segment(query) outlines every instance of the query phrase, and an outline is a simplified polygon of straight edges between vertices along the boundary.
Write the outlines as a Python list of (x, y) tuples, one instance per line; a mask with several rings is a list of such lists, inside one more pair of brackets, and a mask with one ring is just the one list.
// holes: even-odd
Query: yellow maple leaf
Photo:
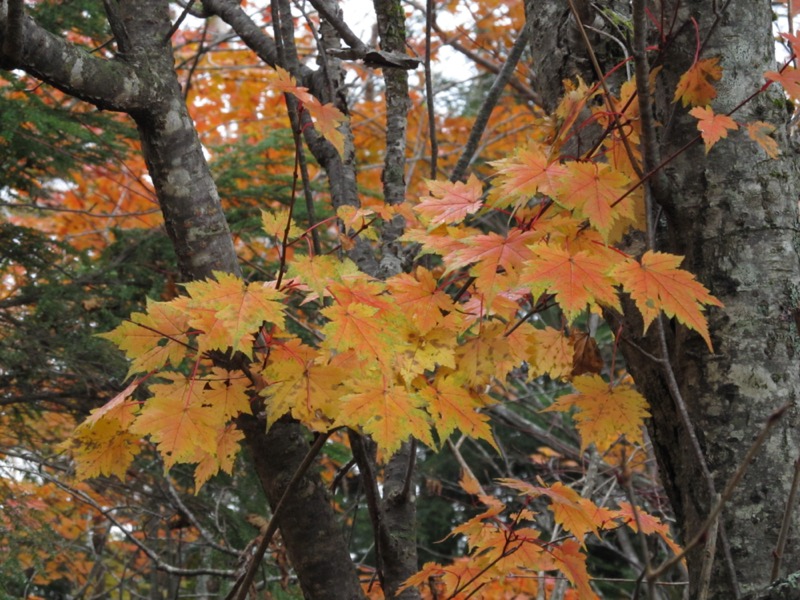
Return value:
[(262, 393), (267, 397), (267, 425), (268, 429), (280, 417), (289, 412), (294, 418), (316, 431), (326, 431), (337, 415), (343, 390), (342, 383), (347, 374), (346, 370), (338, 366), (341, 354), (334, 358), (330, 364), (326, 364), (324, 355), (317, 350), (304, 344), (299, 340), (293, 339), (283, 343), (274, 345), (271, 350), (269, 363), (263, 373), (269, 385)]
[(553, 379), (564, 379), (570, 376), (573, 365), (574, 350), (570, 338), (564, 335), (563, 331), (550, 327), (542, 329), (534, 329), (528, 337), (529, 367), (529, 378), (532, 379), (546, 374)]
[(481, 439), (487, 442), (499, 452), (491, 430), (489, 416), (478, 411), (492, 403), (488, 398), (484, 398), (472, 391), (462, 382), (452, 376), (437, 377), (435, 384), (425, 386), (419, 392), (426, 404), (427, 411), (432, 417), (435, 429), (440, 440), (446, 440), (456, 430), (475, 439)]
[(236, 276), (220, 272), (214, 272), (216, 280), (196, 281), (185, 284), (187, 290), (191, 296), (188, 306), (191, 314), (189, 324), (205, 334), (197, 337), (200, 352), (211, 350), (225, 350), (230, 347), (234, 351), (239, 351), (252, 356), (254, 336), (265, 322), (273, 323), (282, 329), (284, 325), (284, 306), (282, 302), (284, 294), (263, 282), (255, 282), (248, 284)]
[(582, 450), (594, 442), (600, 454), (606, 452), (618, 438), (624, 435), (628, 442), (643, 445), (642, 430), (644, 419), (649, 416), (647, 402), (636, 390), (624, 383), (612, 387), (596, 374), (576, 376), (572, 383), (579, 393), (562, 396), (544, 411), (557, 411), (566, 412), (576, 407), (577, 411), (574, 417), (578, 431), (581, 436)]
[(149, 435), (163, 457), (165, 466), (168, 470), (176, 463), (198, 462), (210, 448), (215, 448), (218, 432), (225, 426), (214, 419), (214, 411), (209, 407), (204, 405), (204, 399), (202, 395), (204, 383), (186, 378), (180, 373), (166, 373), (161, 375), (168, 383), (150, 385), (150, 389), (153, 395), (144, 405), (136, 420), (130, 428), (131, 432), (140, 435)]
[(71, 450), (75, 461), (76, 477), (80, 479), (104, 476), (117, 476), (121, 481), (125, 481), (127, 470), (139, 450), (138, 443), (140, 438), (127, 432), (117, 419), (103, 417), (90, 424), (85, 422), (77, 428), (72, 437), (64, 446)]
[(421, 409), (423, 401), (418, 395), (402, 386), (384, 385), (383, 381), (379, 379), (365, 383), (362, 391), (344, 396), (340, 413), (335, 425), (360, 429), (371, 436), (383, 453), (390, 455), (399, 449), (403, 442), (413, 436), (425, 444), (433, 446), (433, 442), (428, 415)]
[(189, 339), (188, 335), (189, 325), (187, 315), (172, 303), (166, 302), (156, 302), (148, 299), (146, 313), (133, 313), (128, 321), (124, 322), (112, 331), (97, 336), (113, 342), (124, 352), (131, 363), (127, 376), (158, 369), (168, 363), (176, 367), (183, 360), (189, 347)]
[(250, 380), (241, 372), (233, 372), (215, 366), (209, 375), (202, 378), (206, 385), (203, 395), (205, 404), (209, 406), (213, 412), (215, 420), (219, 422), (226, 422), (241, 413), (246, 414), (252, 414), (247, 390), (250, 386)]
[(232, 474), (235, 459), (240, 449), (240, 441), (244, 438), (244, 434), (233, 425), (229, 424), (218, 433), (216, 444), (212, 449), (208, 449), (199, 461), (195, 469), (195, 494), (213, 476), (222, 470), (228, 474)]
[(264, 210), (261, 211), (262, 219), (262, 229), (269, 235), (282, 242), (286, 233), (287, 226), (289, 227), (288, 236), (289, 241), (296, 239), (304, 235), (305, 231), (296, 224), (294, 220), (290, 218), (290, 213), (288, 207), (281, 207), (276, 209)]

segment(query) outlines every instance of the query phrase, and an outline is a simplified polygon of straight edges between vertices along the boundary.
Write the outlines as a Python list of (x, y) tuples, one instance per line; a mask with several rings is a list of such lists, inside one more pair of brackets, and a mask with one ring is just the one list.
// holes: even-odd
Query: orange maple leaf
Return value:
[(431, 272), (423, 267), (418, 267), (413, 274), (399, 274), (387, 280), (387, 286), (396, 302), (419, 332), (424, 335), (439, 324), (443, 322), (445, 314), (452, 311), (455, 306), (450, 296), (438, 289), (438, 285)]
[(608, 513), (610, 521), (610, 511), (605, 511), (596, 506), (591, 500), (582, 497), (574, 490), (557, 481), (551, 486), (535, 486), (522, 480), (507, 478), (502, 478), (498, 480), (501, 484), (533, 497), (545, 496), (550, 499), (555, 521), (579, 540), (582, 544), (587, 533), (598, 535), (598, 529), (606, 522), (597, 516)]
[(636, 533), (641, 526), (641, 531), (648, 535), (656, 533), (676, 555), (682, 551), (681, 547), (672, 539), (668, 524), (664, 523), (658, 518), (648, 513), (642, 508), (637, 506), (634, 514), (634, 508), (629, 502), (620, 502), (619, 505), (618, 517)]
[(311, 116), (315, 125), (323, 136), (334, 146), (342, 157), (344, 154), (344, 135), (338, 128), (347, 121), (347, 117), (337, 108), (333, 104), (329, 103), (324, 105), (313, 97), (312, 101), (306, 102), (304, 106)]
[(643, 317), (645, 331), (662, 309), (668, 317), (675, 317), (680, 322), (699, 333), (707, 343), (709, 350), (713, 350), (706, 320), (702, 312), (703, 305), (723, 306), (721, 302), (709, 293), (707, 289), (695, 279), (694, 275), (678, 267), (682, 261), (682, 257), (666, 253), (647, 251), (640, 261), (628, 260), (613, 269), (613, 274), (630, 294)]
[(788, 67), (779, 72), (773, 71), (765, 71), (764, 75), (767, 80), (780, 83), (786, 93), (793, 101), (797, 102), (800, 98), (800, 70), (793, 67)]
[(582, 451), (593, 442), (600, 453), (606, 452), (620, 436), (625, 436), (628, 442), (643, 445), (642, 429), (645, 418), (649, 416), (646, 400), (635, 389), (623, 383), (613, 388), (597, 374), (576, 376), (572, 383), (579, 393), (562, 396), (543, 411), (557, 411), (566, 412), (575, 407), (578, 411), (574, 416), (578, 431), (581, 436)]
[(606, 241), (615, 221), (621, 218), (634, 219), (632, 198), (628, 197), (617, 203), (627, 190), (630, 183), (628, 176), (606, 164), (572, 161), (565, 164), (566, 175), (560, 179), (554, 199), (560, 205), (575, 212), (576, 216), (588, 219), (591, 225), (598, 230)]
[(501, 290), (513, 287), (518, 275), (518, 270), (534, 255), (525, 243), (537, 237), (535, 233), (512, 229), (506, 237), (495, 233), (479, 235), (463, 240), (465, 247), (443, 257), (450, 268), (458, 268), (471, 264), (470, 274), (475, 277), (475, 285), (485, 294), (487, 305), (491, 305), (493, 299)]
[(275, 70), (275, 74), (270, 77), (272, 88), (282, 93), (291, 93), (299, 100), (305, 104), (316, 100), (308, 91), (307, 87), (298, 86), (294, 77), (286, 70), (276, 65)]
[(599, 600), (599, 596), (595, 593), (590, 584), (590, 578), (586, 566), (586, 556), (580, 550), (579, 544), (573, 540), (566, 540), (561, 545), (552, 547), (551, 554), (556, 561), (559, 569), (575, 587), (578, 592), (578, 600)]
[(420, 203), (415, 206), (414, 210), (430, 219), (431, 224), (438, 225), (443, 223), (452, 224), (460, 222), (468, 215), (476, 212), (482, 207), (482, 184), (473, 173), (466, 183), (458, 182), (447, 182), (429, 180), (425, 182), (431, 195), (422, 197)]
[(776, 140), (769, 136), (775, 131), (775, 126), (762, 121), (757, 121), (746, 124), (747, 133), (752, 140), (759, 144), (769, 157), (775, 159), (781, 153)]
[(330, 320), (322, 329), (322, 333), (326, 336), (323, 346), (332, 350), (339, 352), (352, 349), (361, 356), (367, 358), (374, 358), (388, 362), (394, 353), (391, 336), (379, 319), (375, 318), (378, 308), (360, 303), (352, 302), (344, 306), (338, 304), (328, 307), (322, 310), (323, 315)]
[(698, 118), (698, 122), (697, 126), (704, 141), (706, 154), (720, 139), (726, 138), (729, 130), (738, 130), (738, 125), (733, 119), (726, 115), (715, 114), (709, 106), (704, 108), (698, 106), (689, 111), (692, 116)]
[(491, 163), (496, 169), (497, 177), (494, 183), (495, 188), (491, 194), (491, 205), (499, 208), (526, 201), (536, 193), (540, 193), (548, 196), (553, 194), (559, 180), (567, 174), (566, 168), (558, 162), (550, 158), (543, 147), (537, 145), (529, 149), (518, 152), (514, 157), (497, 161)]
[(677, 85), (673, 102), (681, 101), (684, 107), (691, 104), (693, 106), (706, 105), (717, 96), (712, 81), (719, 81), (722, 76), (722, 69), (719, 65), (719, 57), (714, 57), (697, 61), (682, 75)]
[(554, 294), (562, 310), (569, 321), (574, 320), (587, 306), (592, 307), (603, 304), (620, 310), (619, 300), (614, 286), (616, 282), (609, 276), (610, 266), (607, 260), (584, 251), (572, 253), (567, 249), (541, 243), (532, 247), (534, 258), (527, 263), (520, 277), (520, 284), (528, 285), (535, 297), (545, 292)]

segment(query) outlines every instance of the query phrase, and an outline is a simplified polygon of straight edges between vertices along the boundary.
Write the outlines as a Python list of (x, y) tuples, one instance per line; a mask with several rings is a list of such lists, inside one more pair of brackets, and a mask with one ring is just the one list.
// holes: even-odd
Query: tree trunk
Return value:
[[(662, 317), (670, 365), (677, 381), (678, 393), (671, 391), (668, 371), (642, 352), (662, 356), (658, 322), (643, 337), (641, 321), (631, 305), (622, 323), (622, 351), (636, 382), (649, 401), (652, 413), (651, 434), (663, 482), (670, 497), (684, 543), (700, 530), (712, 506), (712, 491), (721, 492), (740, 464), (751, 443), (776, 409), (790, 405), (725, 507), (708, 598), (785, 597), (768, 591), (776, 546), (800, 445), (797, 399), (800, 395), (797, 315), (800, 276), (796, 155), (787, 141), (783, 108), (779, 90), (756, 97), (732, 116), (739, 122), (761, 120), (773, 123), (784, 154), (773, 161), (742, 133), (733, 134), (706, 153), (700, 140), (672, 160), (664, 169), (666, 189), (652, 216), (657, 219), (656, 250), (686, 255), (685, 265), (726, 307), (709, 311), (713, 355), (699, 336)], [(724, 72), (712, 105), (716, 113), (726, 114), (763, 85), (763, 71), (775, 68), (770, 3), (735, 0), (725, 3), (717, 20), (707, 2), (671, 2), (649, 7), (656, 20), (669, 26), (676, 14), (672, 34), (665, 32), (664, 50), (653, 66), (663, 66), (655, 97), (658, 149), (664, 161), (698, 135), (696, 119), (673, 98), (676, 82), (692, 63), (698, 43), (703, 43), (701, 58), (720, 56)], [(545, 35), (534, 47), (534, 66), (543, 64), (539, 91), (555, 105), (554, 73), (586, 73), (585, 62), (557, 53), (555, 39)], [(552, 13), (561, 23), (551, 22), (547, 31), (560, 31), (562, 41), (576, 22), (562, 2), (530, 2), (530, 18)], [(689, 554), (690, 598), (696, 598), (701, 585), (702, 547)], [(782, 578), (795, 569), (800, 557), (800, 545), (790, 543), (784, 552)], [(790, 531), (796, 536), (800, 522), (796, 508), (792, 513)], [(685, 404), (692, 425), (688, 429), (680, 416), (680, 403)], [(651, 44), (659, 40), (649, 21)], [(553, 65), (555, 56), (563, 56), (565, 64)], [(699, 42), (691, 18), (699, 23)], [(698, 456), (692, 431), (703, 454)], [(596, 46), (602, 64), (605, 57)]]
[[(95, 58), (41, 29), (31, 18), (23, 18), (12, 53), (2, 32), (8, 31), (6, 3), (0, 2), (0, 54), (0, 64), (23, 69), (66, 92), (100, 107), (128, 112), (136, 121), (146, 161), (184, 279), (207, 279), (215, 270), (240, 274), (239, 265), (220, 200), (177, 80), (169, 37), (172, 27), (166, 0), (144, 0), (135, 3), (107, 0), (104, 5), (119, 51), (114, 61)], [(296, 492), (287, 501), (278, 524), (306, 598), (362, 598), (363, 593), (343, 535), (316, 470), (307, 472)], [(303, 443), (305, 430), (295, 423), (280, 424), (267, 434), (263, 418), (245, 427), (247, 443), (267, 497), (274, 508), (285, 486), (308, 451), (308, 444)]]

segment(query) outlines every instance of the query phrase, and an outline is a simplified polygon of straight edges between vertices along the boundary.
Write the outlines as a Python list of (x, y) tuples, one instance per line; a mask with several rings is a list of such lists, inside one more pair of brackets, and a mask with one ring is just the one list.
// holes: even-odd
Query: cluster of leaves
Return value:
[[(419, 171), (409, 178), (421, 197), (395, 208), (367, 198), (363, 207), (338, 210), (339, 241), (345, 249), (355, 235), (377, 240), (381, 224), (399, 214), (406, 220), (405, 243), (421, 255), (415, 270), (382, 281), (369, 277), (333, 249), (321, 255), (305, 249), (310, 232), (299, 224), (297, 205), (285, 211), (276, 206), (294, 199), (270, 195), (272, 205), (261, 218), (262, 233), (253, 233), (239, 246), (245, 258), (272, 258), (275, 271), (263, 281), (244, 281), (219, 272), (214, 280), (186, 284), (186, 294), (168, 301), (148, 301), (146, 308), (103, 337), (116, 343), (131, 361), (129, 386), (77, 428), (71, 442), (79, 478), (114, 475), (125, 481), (147, 435), (168, 468), (193, 463), (195, 491), (220, 470), (231, 474), (242, 434), (236, 427), (237, 414), (266, 410), (267, 427), (287, 413), (316, 432), (346, 427), (370, 434), (386, 457), (411, 436), (436, 450), (456, 431), (495, 446), (487, 408), (498, 402), (509, 374), (571, 382), (576, 392), (559, 398), (548, 410), (573, 413), (583, 450), (592, 446), (610, 462), (620, 460), (629, 444), (640, 445), (647, 406), (627, 377), (603, 366), (588, 333), (579, 328), (586, 314), (621, 309), (620, 294), (629, 294), (648, 328), (662, 311), (697, 332), (712, 347), (702, 308), (720, 305), (680, 264), (682, 258), (654, 251), (631, 257), (613, 247), (627, 229), (644, 226), (638, 155), (638, 112), (634, 82), (627, 82), (610, 102), (617, 114), (590, 102), (600, 92), (576, 82), (552, 116), (535, 115), (522, 103), (509, 105), (489, 131), (503, 140), (483, 153), (491, 186), (472, 176), (467, 182), (419, 181)], [(434, 597), (482, 590), (488, 597), (501, 586), (531, 595), (538, 593), (537, 572), (561, 572), (575, 587), (577, 597), (594, 598), (586, 568), (585, 539), (624, 524), (669, 541), (664, 524), (624, 501), (612, 509), (597, 505), (565, 485), (506, 480), (501, 484), (520, 493), (526, 508), (519, 510), (483, 492), (467, 475), (461, 486), (487, 509), (452, 532), (465, 536), (471, 554), (448, 566), (429, 564), (409, 584), (427, 587)], [(344, 116), (307, 93), (284, 71), (265, 75), (261, 68), (229, 72), (206, 64), (204, 55), (192, 84), (196, 114), (211, 104), (218, 119), (197, 119), (206, 144), (230, 144), (233, 134), (220, 134), (223, 120), (237, 122), (240, 146), (252, 172), (265, 154), (273, 171), (230, 181), (229, 198), (259, 199), (292, 178), (294, 156), (271, 143), (255, 145), (266, 124), (251, 117), (265, 110), (278, 123), (283, 92), (295, 95), (321, 132), (339, 146)], [(99, 234), (87, 207), (113, 213), (121, 199), (131, 217), (125, 225), (151, 227), (159, 221), (141, 161), (124, 148), (124, 159), (93, 165), (73, 177), (77, 187), (57, 195), (74, 214), (55, 221), (53, 231), (63, 236), (87, 233), (82, 244), (108, 243), (118, 232)], [(738, 124), (708, 107), (721, 72), (717, 59), (698, 59), (680, 83), (674, 100), (692, 108), (708, 150)], [(352, 128), (364, 155), (379, 156), (381, 98), (371, 98), (354, 109)], [(592, 156), (565, 157), (561, 149), (583, 124), (586, 109), (593, 120), (611, 131)], [(441, 118), (445, 150), (456, 148), (471, 124), (468, 112)], [(529, 504), (544, 499), (564, 536), (546, 539)], [(746, 124), (751, 137), (772, 157), (776, 148), (767, 123)], [(510, 41), (486, 25), (474, 44), (502, 48)], [(238, 64), (236, 49), (222, 42), (213, 53), (214, 64)], [(767, 76), (796, 92), (792, 68)], [(497, 20), (493, 3), (485, 2), (475, 16), (482, 23)], [(511, 133), (521, 120), (537, 124), (525, 133), (525, 145)], [(555, 307), (563, 317), (556, 327), (537, 317)], [(360, 180), (367, 188), (380, 189), (376, 169)], [(625, 122), (625, 141), (611, 124), (615, 118)], [(410, 128), (421, 127), (423, 113), (410, 114)], [(29, 564), (46, 564), (48, 556), (22, 557)], [(99, 184), (98, 172), (115, 174), (110, 183)], [(420, 135), (412, 154), (419, 155), (427, 139)], [(509, 22), (522, 22), (523, 15), (511, 13)], [(521, 13), (521, 2), (508, 10)]]
[[(265, 403), (267, 428), (286, 413), (316, 432), (346, 427), (371, 435), (383, 457), (395, 452), (410, 436), (435, 449), (456, 431), (495, 445), (485, 408), (495, 402), (485, 391), (524, 364), (529, 378), (571, 379), (577, 393), (560, 398), (549, 410), (577, 411), (576, 420), (584, 449), (593, 444), (601, 454), (622, 442), (641, 445), (646, 402), (627, 381), (604, 382), (598, 366), (576, 369), (584, 343), (566, 331), (580, 316), (606, 308), (622, 311), (619, 293), (629, 294), (648, 328), (661, 311), (699, 333), (712, 346), (702, 308), (720, 304), (691, 274), (679, 268), (681, 257), (649, 251), (637, 259), (612, 248), (611, 243), (636, 222), (636, 182), (630, 156), (621, 151), (621, 139), (607, 138), (603, 161), (558, 158), (559, 143), (535, 142), (506, 159), (495, 161), (493, 186), (487, 193), (474, 175), (465, 183), (427, 182), (429, 194), (414, 204), (339, 210), (343, 230), (366, 236), (383, 221), (402, 214), (406, 222), (405, 240), (418, 246), (428, 265), (381, 281), (364, 274), (348, 258), (300, 252), (305, 231), (292, 220), (290, 211), (265, 211), (262, 225), (273, 246), (296, 249), (285, 273), (283, 261), (272, 280), (251, 283), (220, 272), (212, 280), (185, 284), (186, 294), (166, 302), (149, 301), (146, 309), (104, 336), (128, 355), (133, 383), (76, 429), (72, 444), (79, 476), (124, 475), (147, 434), (169, 468), (178, 463), (194, 463), (197, 488), (219, 471), (231, 472), (242, 434), (235, 426), (235, 417)], [(535, 487), (519, 480), (503, 482), (533, 497), (551, 497), (556, 520), (572, 537), (559, 544), (544, 544), (539, 533), (520, 523), (532, 520), (525, 512), (512, 517), (513, 526), (499, 525), (495, 518), (506, 508), (499, 501), (480, 497), (490, 510), (455, 531), (466, 534), (475, 550), (463, 568), (487, 578), (515, 571), (509, 560), (535, 565), (535, 570), (559, 570), (576, 585), (581, 597), (592, 597), (580, 547), (586, 534), (630, 521), (631, 509), (602, 510), (561, 484)], [(554, 304), (561, 308), (563, 327), (538, 327), (528, 317)], [(568, 120), (582, 109), (593, 92), (567, 95), (557, 114)], [(507, 225), (498, 232), (483, 230), (464, 222), (493, 214), (505, 215)], [(281, 91), (303, 96), (304, 92), (279, 72), (275, 83)], [(472, 585), (472, 578), (460, 573), (446, 586)], [(134, 399), (134, 392), (146, 383), (150, 397), (143, 403)], [(426, 577), (444, 571), (429, 565)]]

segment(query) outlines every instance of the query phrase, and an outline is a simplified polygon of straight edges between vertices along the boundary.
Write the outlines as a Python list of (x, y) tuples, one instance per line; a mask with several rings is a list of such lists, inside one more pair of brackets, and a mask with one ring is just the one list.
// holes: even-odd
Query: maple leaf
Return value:
[(450, 268), (458, 268), (475, 263), (469, 271), (475, 278), (475, 285), (486, 295), (486, 304), (490, 306), (494, 298), (500, 290), (510, 288), (516, 281), (519, 268), (534, 255), (525, 243), (537, 237), (532, 233), (514, 229), (505, 236), (494, 233), (479, 235), (464, 240), (465, 247), (445, 256), (445, 261)]
[(324, 308), (321, 312), (330, 321), (324, 325), (322, 332), (326, 338), (323, 343), (323, 347), (340, 352), (352, 349), (360, 356), (367, 358), (374, 358), (387, 364), (391, 362), (392, 357), (398, 350), (396, 343), (397, 329), (385, 321), (376, 317), (379, 308), (358, 302), (350, 302), (345, 305), (337, 304)]
[(408, 329), (403, 340), (404, 349), (395, 354), (394, 368), (408, 385), (417, 377), (427, 372), (432, 372), (438, 365), (456, 370), (455, 350), (457, 346), (457, 339), (452, 330), (444, 328), (435, 328), (424, 335), (419, 335), (412, 329)]
[(425, 182), (431, 195), (422, 197), (420, 203), (414, 207), (414, 210), (430, 219), (431, 224), (438, 225), (443, 223), (452, 224), (460, 222), (468, 215), (476, 212), (482, 207), (482, 185), (473, 173), (466, 183), (458, 182), (445, 182), (429, 180)]
[(334, 146), (341, 156), (344, 156), (344, 135), (338, 128), (347, 121), (347, 117), (337, 108), (332, 103), (324, 104), (320, 103), (316, 98), (312, 98), (311, 101), (305, 102), (304, 106), (311, 116), (315, 125), (323, 136)]
[(579, 596), (579, 600), (599, 600), (599, 596), (592, 589), (590, 583), (590, 578), (586, 566), (586, 556), (580, 550), (579, 544), (573, 540), (566, 540), (561, 545), (552, 547), (550, 551), (553, 557), (557, 562), (558, 568), (577, 589)]
[(594, 374), (575, 376), (572, 383), (579, 393), (562, 396), (543, 412), (556, 411), (567, 412), (576, 407), (578, 411), (574, 416), (577, 428), (581, 436), (582, 451), (593, 442), (601, 454), (607, 451), (620, 436), (625, 436), (628, 442), (643, 445), (642, 428), (649, 414), (646, 400), (633, 388), (623, 383), (613, 388), (599, 376)]
[(762, 121), (757, 121), (746, 124), (747, 133), (752, 140), (759, 144), (769, 157), (775, 159), (781, 153), (776, 140), (769, 136), (775, 131), (775, 126)]
[(369, 226), (375, 222), (376, 214), (371, 208), (356, 207), (348, 205), (343, 205), (336, 208), (336, 214), (341, 221), (345, 231), (350, 231), (357, 232), (359, 236), (372, 240), (376, 240), (380, 237), (377, 228)]
[(684, 258), (666, 253), (647, 251), (639, 262), (629, 260), (613, 268), (613, 274), (630, 294), (642, 315), (645, 331), (661, 310), (670, 317), (675, 317), (680, 322), (699, 333), (707, 343), (709, 350), (713, 350), (706, 320), (702, 312), (703, 305), (723, 306), (721, 302), (710, 294), (706, 288), (698, 282), (690, 272), (677, 268)]
[(287, 71), (279, 66), (275, 66), (275, 74), (270, 77), (271, 85), (272, 88), (282, 93), (291, 93), (299, 100), (305, 104), (316, 100), (308, 91), (307, 87), (298, 86), (294, 77)]
[(150, 385), (150, 389), (153, 395), (144, 405), (136, 420), (129, 429), (131, 433), (149, 436), (156, 445), (164, 460), (165, 467), (169, 469), (177, 462), (197, 462), (209, 448), (215, 447), (219, 427), (215, 420), (213, 411), (205, 405), (202, 393), (203, 384), (176, 373), (165, 373), (160, 375), (170, 383)]
[(232, 475), (235, 459), (240, 449), (240, 441), (244, 438), (244, 434), (236, 428), (234, 424), (230, 424), (219, 432), (213, 449), (208, 449), (199, 461), (195, 469), (195, 494), (213, 476), (221, 470)]
[(445, 314), (454, 310), (455, 306), (450, 296), (438, 289), (438, 285), (431, 272), (423, 267), (418, 267), (413, 275), (403, 273), (387, 279), (386, 284), (397, 304), (420, 333), (424, 335), (443, 321)]
[(788, 67), (779, 72), (773, 71), (765, 71), (764, 75), (767, 80), (780, 83), (786, 93), (793, 101), (797, 102), (800, 98), (800, 70), (793, 67)]
[(631, 504), (627, 502), (619, 502), (618, 518), (635, 532), (638, 532), (640, 526), (642, 532), (648, 535), (655, 534), (659, 536), (665, 543), (676, 555), (681, 553), (682, 549), (672, 538), (670, 534), (669, 525), (663, 522), (658, 518), (650, 514), (640, 507), (633, 508)]
[(456, 376), (439, 377), (433, 385), (426, 386), (419, 391), (420, 395), (427, 405), (427, 410), (432, 417), (437, 434), (440, 440), (446, 440), (457, 429), (462, 433), (476, 439), (481, 439), (487, 442), (499, 452), (491, 430), (488, 416), (477, 411), (490, 403), (470, 390)]
[(525, 150), (520, 151), (512, 158), (495, 161), (490, 164), (496, 168), (497, 176), (494, 182), (495, 189), (491, 192), (491, 206), (501, 208), (514, 203), (520, 204), (537, 193), (552, 195), (559, 180), (567, 174), (566, 168), (558, 162), (550, 158), (542, 146), (537, 145)]
[(295, 256), (290, 265), (287, 274), (291, 277), (305, 283), (320, 299), (328, 294), (327, 289), (331, 282), (339, 282), (347, 278), (360, 276), (360, 272), (354, 262), (348, 258), (342, 259), (327, 255), (320, 256)]
[(610, 519), (610, 511), (603, 511), (590, 500), (582, 497), (574, 490), (557, 481), (551, 486), (535, 486), (522, 480), (507, 478), (497, 480), (502, 484), (532, 497), (545, 496), (551, 500), (551, 508), (556, 522), (578, 539), (582, 544), (587, 533), (593, 533), (599, 536), (598, 529), (604, 522), (597, 516), (608, 514)]
[(296, 239), (304, 235), (305, 231), (296, 224), (290, 217), (290, 211), (286, 206), (281, 208), (261, 211), (262, 221), (262, 228), (264, 232), (282, 242), (288, 225), (289, 229), (288, 240)]
[(139, 438), (127, 432), (116, 418), (101, 417), (90, 425), (85, 422), (75, 430), (71, 439), (63, 446), (71, 451), (75, 461), (76, 477), (81, 480), (101, 476), (115, 476), (121, 481), (125, 481), (127, 470), (139, 450), (138, 444)]
[(97, 336), (113, 342), (124, 352), (131, 363), (127, 377), (133, 374), (156, 370), (168, 363), (176, 367), (183, 360), (189, 347), (188, 331), (189, 327), (187, 315), (170, 303), (154, 301), (147, 299), (147, 313), (133, 313), (128, 321), (124, 322), (110, 332), (99, 334)]
[(84, 425), (94, 425), (101, 419), (105, 419), (116, 420), (123, 429), (127, 428), (135, 419), (135, 413), (139, 406), (137, 402), (128, 400), (142, 382), (142, 378), (134, 380), (123, 390), (101, 407), (90, 411), (90, 416), (85, 419)]
[(726, 115), (715, 114), (709, 106), (704, 108), (698, 106), (689, 111), (692, 116), (698, 118), (698, 122), (697, 126), (704, 141), (706, 154), (721, 139), (726, 138), (729, 130), (738, 130), (738, 125), (733, 119)]
[(546, 374), (553, 379), (564, 379), (570, 376), (573, 365), (574, 350), (571, 340), (560, 330), (550, 327), (545, 327), (541, 329), (535, 329), (530, 332), (527, 342), (527, 346), (529, 369), (528, 378), (532, 379)]
[(617, 293), (614, 288), (615, 282), (609, 275), (610, 265), (601, 257), (592, 255), (585, 251), (572, 252), (567, 249), (541, 243), (532, 247), (534, 258), (527, 263), (520, 277), (520, 284), (528, 284), (535, 298), (545, 291), (554, 294), (568, 321), (574, 320), (587, 306), (592, 307), (602, 304), (621, 310)]
[(421, 408), (423, 401), (418, 395), (401, 386), (386, 386), (380, 379), (363, 384), (363, 391), (347, 395), (342, 398), (341, 412), (334, 426), (346, 426), (356, 429), (361, 429), (371, 436), (385, 454), (390, 455), (397, 451), (403, 443), (412, 436), (429, 446), (433, 446), (428, 416)]
[(214, 367), (209, 375), (202, 379), (208, 383), (204, 393), (204, 403), (210, 407), (216, 421), (225, 422), (239, 414), (252, 414), (247, 390), (250, 386), (250, 381), (242, 372), (234, 372), (218, 367)]
[(484, 323), (480, 334), (468, 339), (456, 349), (457, 364), (460, 372), (465, 378), (467, 384), (474, 386), (488, 384), (495, 378), (503, 380), (506, 376), (518, 363), (510, 347), (510, 342), (504, 334), (504, 326), (498, 322)]
[(332, 420), (337, 416), (341, 397), (344, 392), (341, 385), (347, 374), (346, 370), (337, 365), (343, 355), (337, 355), (331, 364), (324, 364), (321, 352), (293, 338), (285, 343), (274, 345), (270, 353), (270, 362), (263, 373), (270, 385), (261, 393), (267, 397), (267, 428), (271, 427), (276, 420), (287, 413), (314, 430), (324, 431), (329, 428)]
[(719, 65), (719, 57), (714, 57), (697, 61), (682, 75), (676, 88), (673, 102), (681, 101), (683, 106), (691, 105), (693, 106), (706, 105), (717, 96), (712, 81), (719, 81), (722, 76), (722, 69)]
[(616, 203), (626, 192), (630, 183), (628, 176), (606, 164), (571, 161), (565, 164), (565, 175), (560, 179), (554, 199), (562, 206), (575, 211), (576, 216), (588, 219), (590, 223), (606, 240), (616, 220), (623, 218), (634, 219), (632, 200), (628, 196), (622, 202)]
[(239, 351), (252, 356), (254, 335), (261, 327), (264, 322), (270, 322), (281, 328), (284, 326), (284, 306), (281, 301), (284, 297), (283, 293), (266, 283), (256, 282), (248, 284), (236, 276), (221, 272), (214, 272), (215, 280), (188, 282), (185, 286), (192, 298), (188, 305), (191, 311), (190, 324), (206, 334), (198, 337), (199, 348), (202, 353), (208, 350), (225, 350), (230, 347), (234, 352)]

